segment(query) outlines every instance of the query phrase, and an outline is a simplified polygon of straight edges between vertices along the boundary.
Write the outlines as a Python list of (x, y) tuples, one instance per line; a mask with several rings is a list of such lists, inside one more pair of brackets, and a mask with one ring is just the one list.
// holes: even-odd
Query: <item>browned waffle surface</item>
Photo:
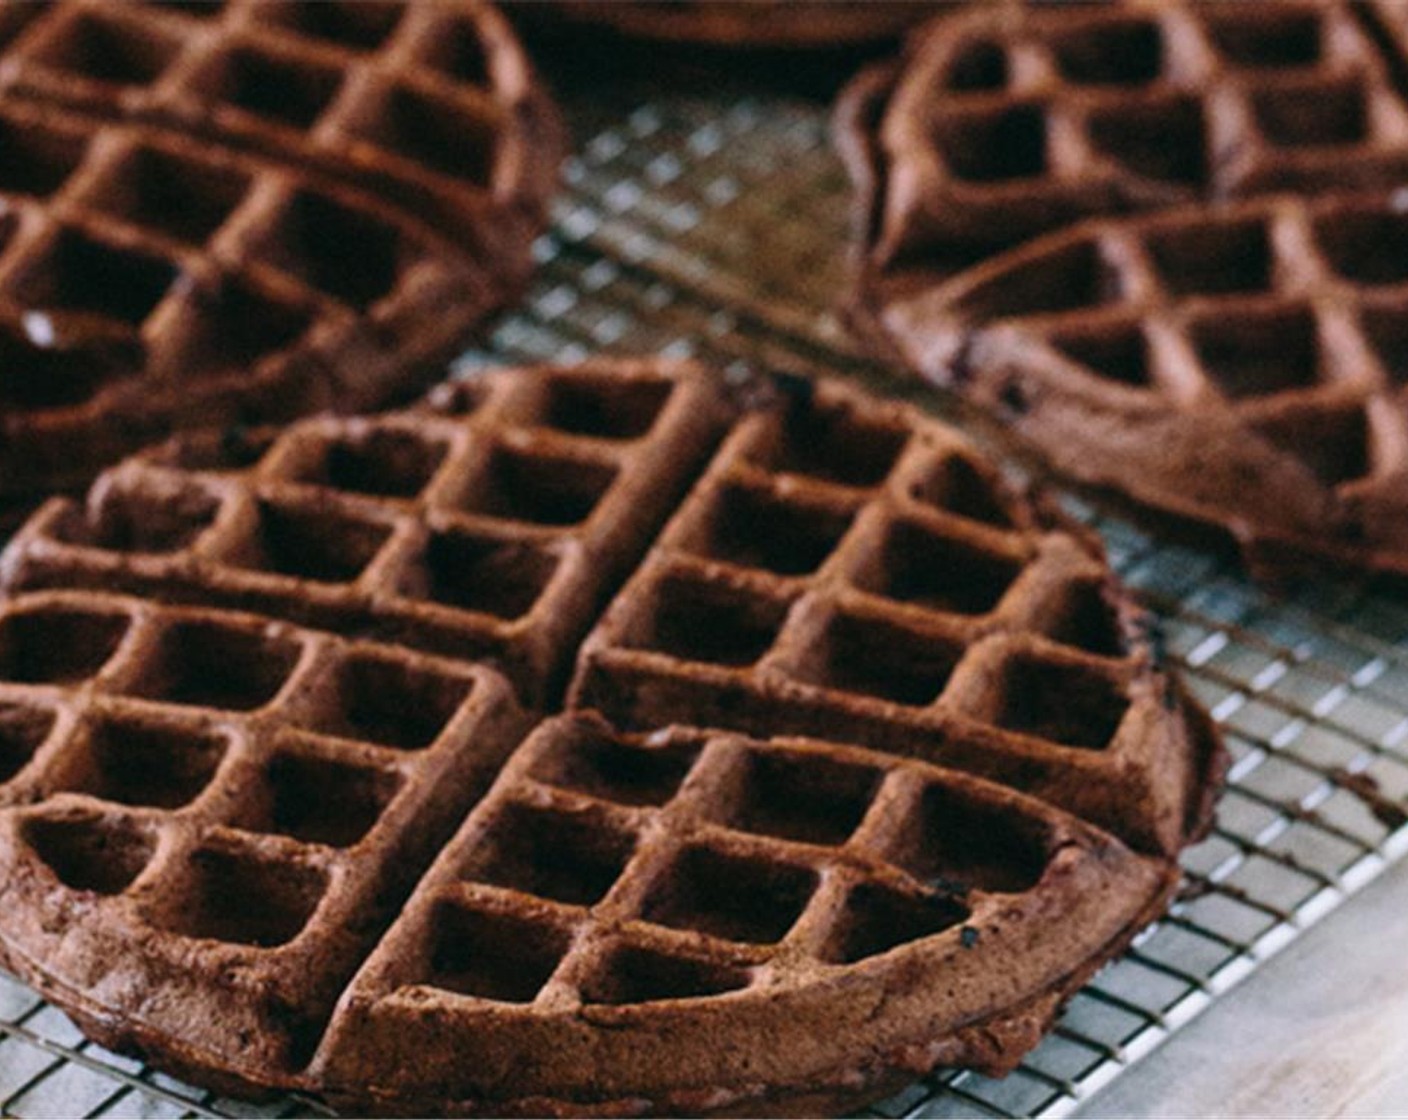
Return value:
[[(1176, 851), (1205, 826), (1222, 754), (1204, 719), (1163, 675), (1141, 617), (1110, 575), (1096, 544), (1006, 485), (959, 435), (934, 421), (834, 384), (757, 378), (729, 387), (688, 364), (601, 363), (480, 375), (415, 411), (177, 440), (106, 473), (83, 504), (51, 501), (0, 558), (0, 878), (15, 886), (0, 917), (2, 957), (103, 1041), (218, 1086), (302, 1088), (364, 1111), (492, 1113), (839, 1109), (941, 1061), (1003, 1071), (1038, 1040), (1061, 1001), (1162, 909), (1177, 878)], [(578, 662), (564, 713), (558, 695), (574, 656)]]
[(1236, 539), (1266, 574), (1306, 554), (1367, 568), (1407, 571), (1405, 421), (1394, 240), (1403, 218), (1395, 188), (1408, 168), (1408, 111), (1402, 96), (1403, 65), (1382, 20), (1367, 8), (1328, 3), (1200, 5), (1126, 3), (1074, 15), (1004, 5), (935, 22), (916, 35), (906, 60), (858, 78), (838, 113), (840, 139), (860, 189), (858, 322), (879, 348), (929, 379), (949, 384), (987, 408), (1069, 474)]
[[(1408, 232), (1408, 219), (1393, 195), (1337, 198), (1314, 205), (1292, 196), (1210, 212), (1199, 210), (1143, 219), (1095, 220), (979, 266), (934, 291), (889, 303), (884, 318), (910, 359), (939, 377), (961, 353), (966, 393), (997, 411), (1062, 469), (1092, 483), (1119, 488), (1185, 519), (1229, 526), (1253, 563), (1298, 551), (1408, 574), (1408, 440), (1402, 259), (1394, 247)], [(1102, 292), (1082, 287), (1082, 260), (1110, 281)]]
[(715, 1112), (739, 1108), (788, 1114), (810, 1102), (858, 1097), (895, 1068), (925, 1069), (946, 1058), (1003, 1068), (1033, 1039), (1063, 991), (1151, 916), (1177, 876), (1170, 864), (1136, 856), (1107, 836), (1008, 790), (891, 754), (794, 740), (758, 741), (678, 730), (623, 737), (595, 718), (563, 716), (538, 728), (429, 874), (398, 924), (356, 980), (315, 1068), (336, 1097), (370, 1082), (374, 1101), (442, 1111), (447, 1102), (423, 1091), (435, 1084), (455, 1109), (525, 1113)]
[(1221, 199), (1278, 189), (1316, 189), (1397, 184), (1408, 170), (1408, 111), (1373, 38), (1349, 4), (1281, 1), (1253, 6), (1127, 1), (1098, 7), (992, 4), (935, 20), (913, 36), (902, 65), (888, 64), (864, 77), (851, 96), (866, 134), (851, 139), (875, 160), (872, 258), (879, 266), (916, 256), (935, 269), (953, 269), (1086, 215)]
[(4, 956), (113, 1046), (141, 1051), (227, 1084), (287, 1085), (309, 1057), (343, 987), (414, 881), (415, 873), (486, 786), (523, 729), (522, 715), (505, 680), (486, 670), (305, 631), (249, 615), (159, 606), (152, 602), (89, 591), (15, 595), (0, 608), (0, 727), (5, 745), (0, 817), (0, 879), (5, 883)]
[(518, 294), (529, 270), (529, 244), (541, 227), (560, 149), (558, 119), (506, 24), (487, 4), (424, 5), (103, 5), (71, 2), (9, 7), (0, 30), (0, 201), (0, 345), (6, 371), (0, 375), (0, 493), (28, 496), (87, 481), (96, 470), (174, 428), (279, 418), (322, 408), (361, 410), (415, 389), (480, 319)]
[(600, 710), (625, 727), (648, 728), (675, 722), (849, 740), (968, 769), (1023, 787), (1084, 814), (1138, 846), (1174, 852), (1186, 839), (1202, 775), (1180, 719), (1170, 720), (1169, 682), (1147, 664), (1147, 649), (1128, 634), (1133, 622), (1090, 542), (1043, 523), (1029, 505), (1014, 498), (953, 430), (916, 421), (913, 413), (828, 385), (789, 408), (745, 417), (585, 646), (571, 705)]
[(286, 428), (190, 437), (130, 461), (104, 476), (83, 505), (66, 499), (51, 502), (18, 535), (5, 563), (10, 586), (119, 588), (143, 596), (251, 610), (346, 635), (362, 635), (460, 658), (493, 659), (534, 707), (554, 702), (581, 638), (619, 577), (634, 564), (727, 423), (724, 395), (695, 370), (644, 363), (512, 371), (439, 394), (419, 413), (305, 419)]

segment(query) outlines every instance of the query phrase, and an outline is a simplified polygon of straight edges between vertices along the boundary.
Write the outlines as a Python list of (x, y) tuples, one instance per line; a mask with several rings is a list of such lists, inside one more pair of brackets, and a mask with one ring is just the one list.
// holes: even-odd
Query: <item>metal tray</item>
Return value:
[[(943, 1070), (870, 1110), (871, 1116), (1061, 1116), (1126, 1069), (1408, 851), (1408, 831), (1397, 808), (1408, 794), (1408, 605), (1348, 587), (1320, 586), (1287, 600), (1270, 600), (1223, 560), (1166, 544), (1072, 499), (1072, 509), (1102, 531), (1116, 566), (1163, 619), (1170, 654), (1226, 731), (1235, 762), (1213, 835), (1186, 855), (1187, 888), (1171, 913), (1073, 999), (1052, 1034), (1005, 1080)], [(622, 79), (604, 91), (590, 69), (562, 81), (577, 144), (552, 229), (536, 246), (541, 271), (531, 298), (456, 364), (459, 373), (506, 361), (570, 361), (600, 352), (694, 354), (725, 366), (757, 364), (852, 376), (951, 416), (952, 402), (906, 385), (860, 357), (831, 310), (844, 283), (849, 186), (828, 142), (826, 100), (756, 89), (756, 82), (684, 67), (673, 87), (699, 93), (659, 95), (659, 81)], [(22, 1116), (326, 1116), (315, 1102), (290, 1097), (251, 1106), (197, 1090), (87, 1043), (65, 1017), (15, 981), (0, 976), (0, 1114)], [(1352, 792), (1361, 774), (1375, 780), (1382, 795), (1366, 801)]]

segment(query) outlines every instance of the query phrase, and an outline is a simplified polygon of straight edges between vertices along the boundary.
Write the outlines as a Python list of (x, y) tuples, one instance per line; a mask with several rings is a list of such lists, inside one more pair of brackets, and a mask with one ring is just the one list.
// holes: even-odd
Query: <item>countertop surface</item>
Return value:
[(1393, 868), (1348, 905), (1313, 928), (1076, 1112), (1082, 1118), (1203, 1117), (1408, 1117), (1408, 970), (1403, 963), (1408, 942), (1408, 862)]

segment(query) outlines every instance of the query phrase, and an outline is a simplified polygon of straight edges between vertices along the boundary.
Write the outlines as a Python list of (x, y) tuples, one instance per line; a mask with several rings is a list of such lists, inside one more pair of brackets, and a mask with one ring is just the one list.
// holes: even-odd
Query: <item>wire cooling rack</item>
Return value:
[[(1289, 600), (1269, 600), (1218, 558), (1170, 546), (1074, 501), (1073, 508), (1103, 532), (1115, 565), (1162, 617), (1169, 652), (1224, 729), (1235, 761), (1212, 836), (1186, 854), (1187, 886), (1171, 912), (1072, 1000), (1052, 1033), (1011, 1076), (997, 1081), (967, 1072), (941, 1071), (870, 1110), (873, 1116), (1061, 1116), (1126, 1069), (1402, 855), (1408, 844), (1402, 808), (1408, 798), (1408, 605), (1346, 587), (1319, 587)], [(708, 97), (650, 97), (623, 83), (613, 91), (565, 91), (578, 143), (552, 233), (538, 243), (539, 281), (524, 307), (460, 362), (462, 372), (508, 360), (574, 360), (600, 351), (661, 352), (856, 377), (947, 412), (938, 396), (903, 387), (860, 358), (829, 310), (843, 284), (848, 186), (827, 142), (824, 104), (799, 98), (712, 90)], [(327, 1116), (315, 1102), (293, 1097), (253, 1105), (203, 1093), (86, 1042), (68, 1020), (23, 986), (0, 975), (0, 1114), (23, 1116)]]

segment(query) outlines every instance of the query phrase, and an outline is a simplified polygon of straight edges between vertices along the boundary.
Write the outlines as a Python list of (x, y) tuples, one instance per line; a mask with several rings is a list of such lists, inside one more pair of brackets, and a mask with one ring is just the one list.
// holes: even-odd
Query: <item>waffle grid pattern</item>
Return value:
[[(772, 416), (746, 421), (727, 440), (705, 476), (587, 646), (571, 705), (599, 710), (618, 725), (646, 729), (693, 711), (687, 722), (842, 739), (931, 756), (1006, 782), (1021, 771), (1020, 789), (1043, 790), (1061, 773), (1080, 772), (1080, 790), (1054, 799), (1142, 849), (1177, 846), (1183, 822), (1166, 814), (1145, 784), (1171, 780), (1158, 745), (1136, 730), (1137, 754), (1120, 728), (1149, 728), (1165, 699), (1139, 687), (1140, 659), (1122, 657), (1124, 625), (1104, 597), (1102, 576), (1073, 537), (1014, 522), (999, 489), (961, 448), (928, 431), (910, 433), (880, 414), (857, 415), (844, 395), (826, 393), (809, 400), (805, 423)], [(1098, 815), (1082, 805), (1139, 805), (1128, 817)]]
[[(524, 723), (508, 685), (492, 674), (426, 658), (392, 658), (377, 648), (235, 615), (188, 611), (94, 593), (86, 605), (69, 593), (54, 591), (11, 602), (0, 619), (0, 715), (5, 753), (0, 803), (22, 807), (6, 821), (66, 888), (86, 894), (99, 917), (93, 944), (141, 937), (168, 968), (180, 968), (182, 937), (212, 938), (230, 975), (229, 988), (256, 987), (252, 1030), (264, 1014), (280, 1025), (274, 1049), (297, 1053), (333, 1008), (339, 970), (345, 982), (393, 900), (409, 890), (405, 868), (434, 851), (501, 764)], [(352, 933), (321, 968), (310, 967), (300, 932), (314, 922)], [(250, 947), (272, 953), (243, 978)], [(417, 698), (410, 716), (385, 698), (401, 694)], [(131, 977), (110, 974), (108, 983), (144, 985), (140, 971)], [(278, 1019), (281, 1000), (304, 1013)], [(29, 888), (18, 879), (10, 887), (17, 899)]]
[(1012, 330), (1048, 346), (1046, 360), (1113, 384), (1121, 393), (1156, 394), (1164, 405), (1187, 412), (1221, 410), (1299, 460), (1320, 482), (1351, 504), (1358, 495), (1371, 504), (1386, 480), (1408, 468), (1408, 419), (1397, 400), (1408, 370), (1408, 340), (1402, 328), (1404, 267), (1394, 248), (1408, 237), (1408, 220), (1396, 196), (1319, 204), (1292, 199), (1250, 204), (1212, 216), (1091, 221), (1066, 236), (1011, 257), (952, 287), (954, 312), (991, 320), (993, 332)]
[(896, 94), (897, 111), (914, 115), (882, 129), (882, 144), (893, 157), (887, 223), (878, 254), (883, 259), (945, 237), (957, 260), (968, 252), (986, 255), (1087, 214), (1268, 191), (1397, 183), (1407, 165), (1408, 111), (1389, 78), (1381, 54), (1348, 5), (1281, 3), (1260, 6), (1255, 14), (1183, 3), (1144, 6), (1137, 2), (1110, 12), (1035, 14), (1019, 5), (992, 5), (982, 12), (958, 17), (942, 34), (949, 45), (905, 77)]
[[(678, 532), (737, 560), (756, 548), (764, 566), (819, 570), (812, 586), (770, 587), (762, 567), (740, 569), (751, 589), (696, 575), (695, 586), (622, 591), (609, 613), (629, 618), (643, 598), (666, 672), (688, 689), (702, 660), (746, 664), (787, 614), (776, 658), (763, 658), (755, 675), (764, 699), (775, 672), (812, 688), (834, 719), (765, 718), (747, 731), (825, 736), (916, 761), (879, 791), (866, 830), (826, 838), (821, 854), (767, 839), (746, 827), (803, 809), (786, 790), (812, 768), (835, 789), (839, 823), (863, 811), (882, 770), (821, 747), (795, 752), (709, 750), (682, 796), (641, 822), (604, 809), (573, 811), (505, 778), (495, 826), (469, 840), (467, 857), (490, 882), (520, 889), (493, 911), (457, 909), (443, 941), (451, 989), (484, 987), (534, 1007), (515, 1027), (534, 1036), (528, 1054), (556, 1053), (572, 1022), (523, 991), (566, 943), (577, 946), (562, 965), (574, 997), (650, 1015), (649, 983), (618, 962), (629, 951), (670, 986), (723, 996), (707, 975), (727, 975), (741, 990), (761, 970), (768, 994), (665, 1006), (696, 1057), (725, 1030), (771, 1013), (786, 986), (801, 1009), (842, 992), (853, 970), (884, 951), (872, 975), (936, 949), (951, 962), (956, 1023), (990, 1011), (993, 991), (1042, 992), (1102, 960), (1165, 904), (1176, 877), (1168, 861), (1136, 857), (1099, 828), (1152, 856), (1177, 851), (1202, 819), (1216, 745), (1175, 701), (1093, 547), (1012, 494), (954, 432), (829, 381), (749, 380), (726, 393), (692, 366), (663, 373), (639, 362), (626, 368), (506, 371), (437, 393), (428, 413), (302, 421), (276, 435), (226, 433), (164, 446), (102, 478), (85, 507), (58, 498), (22, 530), (5, 559), (9, 600), (0, 613), (0, 678), (84, 685), (94, 666), (67, 667), (66, 647), (106, 652), (106, 629), (40, 607), (46, 589), (72, 604), (82, 589), (191, 605), (176, 628), (138, 638), (120, 689), (160, 704), (193, 706), (218, 727), (219, 710), (266, 708), (295, 649), (275, 634), (284, 623), (509, 667), (532, 705), (558, 706), (551, 682), (593, 614), (689, 484)], [(15, 713), (19, 824), (2, 832), (17, 899), (47, 897), (55, 881), (115, 898), (78, 915), (63, 942), (103, 950), (133, 908), (138, 926), (175, 915), (122, 975), (121, 993), (165, 983), (182, 936), (307, 953), (307, 976), (289, 979), (277, 955), (247, 966), (299, 1010), (285, 1043), (180, 1030), (176, 1063), (273, 1058), (285, 1084), (320, 1086), (334, 1101), (354, 1097), (363, 1083), (415, 1099), (442, 1076), (426, 1070), (396, 1089), (401, 1061), (372, 1040), (415, 1037), (425, 1019), (391, 1030), (404, 985), (379, 998), (359, 979), (340, 1001), (325, 1043), (314, 1042), (353, 947), (339, 929), (374, 931), (378, 917), (317, 906), (314, 879), (355, 884), (403, 834), (378, 832), (378, 855), (341, 869), (310, 867), (292, 850), (258, 855), (176, 848), (196, 878), (175, 903), (141, 874), (143, 823), (84, 822), (75, 840), (46, 815), (70, 807), (43, 748), (24, 766), (24, 713)], [(367, 649), (360, 659), (290, 683), (319, 733), (416, 749), (444, 715), (443, 688)], [(66, 764), (96, 802), (183, 804), (216, 761), (219, 746), (118, 729), (59, 700), (89, 726), (86, 760)], [(226, 791), (237, 818), (296, 815), (300, 802), (329, 808), (298, 834), (365, 827), (390, 776), (280, 757)], [(484, 1004), (446, 997), (435, 981), (455, 1043), (437, 1060), (472, 1069)], [(632, 727), (736, 726), (723, 699), (628, 714)], [(1055, 897), (1067, 898), (1080, 947), (1021, 954)], [(1090, 823), (1040, 818), (1021, 797), (926, 769), (946, 765), (1028, 791)], [(594, 971), (602, 936), (636, 921), (657, 929)], [(775, 482), (771, 511), (737, 506), (746, 465)], [(540, 1077), (533, 1092), (576, 1100), (577, 1061)], [(51, 944), (40, 921), (14, 933), (15, 967)], [(543, 901), (601, 902), (586, 918), (534, 921)], [(709, 937), (784, 947), (748, 968)], [(680, 1088), (623, 1078), (594, 1089), (677, 1099)], [(670, 954), (661, 929), (684, 926), (701, 942), (693, 959)], [(253, 614), (239, 641), (194, 607)], [(694, 470), (720, 441), (714, 494), (700, 498)], [(576, 579), (538, 608), (554, 569), (540, 541)], [(475, 789), (448, 775), (437, 808), (450, 811)], [(930, 1042), (897, 1014), (895, 1051)], [(624, 673), (599, 658), (593, 684), (612, 691)], [(990, 1069), (1012, 1060), (998, 1042), (972, 1060)], [(567, 705), (622, 714), (590, 690)], [(498, 634), (477, 616), (500, 612), (522, 626)], [(491, 585), (496, 574), (524, 586), (518, 604)], [(911, 986), (904, 995), (931, 1031), (929, 1003)], [(942, 691), (934, 722), (908, 718)], [(825, 797), (799, 823), (814, 830), (829, 808)], [(274, 890), (277, 859), (289, 860), (288, 890)], [(107, 848), (119, 866), (110, 874), (88, 854)], [(482, 538), (492, 522), (511, 519), (508, 538)], [(438, 618), (426, 598), (471, 610)], [(831, 498), (829, 530), (807, 522)], [(580, 525), (575, 537), (553, 542), (550, 527)], [(908, 882), (875, 862), (911, 863)], [(737, 419), (728, 396), (758, 399)], [(78, 636), (47, 649), (35, 635)], [(614, 636), (604, 627), (592, 641), (611, 652)], [(968, 1053), (944, 1030), (944, 1054)], [(387, 944), (404, 944), (399, 919)]]
[[(1393, 803), (1408, 794), (1408, 713), (1401, 702), (1408, 676), (1408, 614), (1401, 605), (1328, 587), (1315, 598), (1275, 604), (1207, 556), (1173, 549), (1082, 509), (1105, 536), (1117, 568), (1163, 614), (1167, 650), (1226, 729), (1236, 761), (1214, 836), (1186, 856), (1191, 892), (1134, 949), (1076, 996), (1051, 1037), (1004, 1081), (941, 1072), (876, 1108), (876, 1116), (1061, 1116), (1403, 854), (1406, 834), (1388, 811), (1379, 820), (1345, 783), (1355, 775), (1373, 776)], [(853, 358), (824, 311), (841, 286), (846, 200), (845, 179), (827, 149), (822, 109), (772, 97), (734, 99), (725, 110), (714, 102), (645, 95), (623, 105), (582, 98), (574, 117), (585, 154), (568, 168), (574, 190), (557, 210), (556, 233), (538, 244), (543, 274), (527, 309), (498, 328), (491, 352), (466, 354), (463, 370), (498, 359), (580, 358), (603, 346), (631, 352), (658, 350), (853, 374), (887, 387), (875, 370)], [(253, 1106), (196, 1091), (82, 1041), (66, 1020), (16, 984), (2, 982), (0, 994), (0, 1108), (22, 1117), (77, 1112), (93, 1115), (214, 1116), (317, 1114), (313, 1103), (294, 1099)], [(746, 246), (750, 231), (767, 231), (764, 259)], [(744, 263), (768, 270), (750, 287)]]
[(1391, 6), (1274, 3), (1246, 12), (1206, 5), (1133, 5), (1077, 18), (997, 5), (936, 28), (902, 64), (857, 81), (843, 103), (843, 141), (876, 230), (865, 234), (853, 311), (858, 329), (923, 376), (951, 383), (1003, 421), (1061, 472), (1242, 543), (1250, 564), (1269, 576), (1299, 553), (1395, 572), (1408, 444), (1402, 401), (1403, 345), (1395, 320), (1403, 277), (1392, 245), (1400, 227), (1408, 119), (1402, 58), (1393, 42)]
[(633, 377), (607, 380), (586, 368), (532, 378), (505, 378), (441, 395), (433, 417), (325, 418), (296, 423), (276, 438), (253, 431), (232, 439), (194, 440), (127, 466), (87, 507), (60, 507), (23, 530), (30, 551), (13, 574), (15, 586), (116, 588), (260, 613), (343, 634), (386, 637), (409, 647), (460, 658), (489, 658), (502, 667), (531, 707), (552, 703), (580, 639), (621, 570), (635, 562), (665, 510), (719, 432), (725, 409), (700, 378), (673, 378), (643, 363)]
[[(735, 736), (621, 735), (596, 722), (563, 717), (540, 727), (471, 819), (465, 836), (418, 896), (423, 909), (400, 935), (420, 948), (388, 942), (382, 953), (399, 986), (417, 982), (407, 968), (425, 967), (420, 982), (463, 993), (554, 1009), (730, 992), (757, 983), (772, 987), (824, 964), (853, 963), (912, 939), (966, 923), (1002, 906), (1001, 895), (1028, 889), (1041, 877), (1059, 833), (1030, 802), (1021, 816), (990, 804), (962, 778), (936, 779), (930, 767), (859, 749), (828, 755), (817, 787), (801, 801), (784, 796), (791, 773), (817, 772), (815, 745), (753, 746)], [(530, 947), (505, 992), (502, 972), (453, 967), (474, 960), (474, 926), (501, 920), (518, 927), (515, 943)], [(962, 844), (965, 831), (990, 827), (999, 857), (978, 859)], [(948, 884), (939, 896), (914, 892), (915, 881)], [(667, 829), (678, 835), (666, 844), (643, 839)], [(564, 843), (579, 866), (563, 868)], [(495, 929), (483, 939), (499, 947), (503, 935)]]
[[(526, 93), (521, 74), (501, 74), (493, 49), (500, 34), (482, 10), (336, 3), (312, 8), (232, 0), (208, 5), (149, 5), (127, 10), (82, 3), (20, 14), (8, 45), (10, 60), (2, 86), (13, 95), (214, 134), (327, 171), (390, 183), (402, 205), (426, 198), (441, 200), (437, 218), (462, 237), (484, 232), (456, 222), (446, 200), (472, 212), (483, 210), (489, 196), (516, 192), (526, 158), (521, 137), (502, 134)], [(508, 77), (521, 88), (494, 89)]]
[[(433, 253), (428, 235), (414, 220), (327, 183), (314, 189), (277, 166), (208, 151), (189, 140), (175, 141), (139, 126), (102, 125), (103, 143), (92, 143), (99, 126), (74, 117), (68, 144), (55, 144), (53, 125), (37, 125), (38, 114), (9, 104), (0, 115), (0, 129), (14, 154), (5, 189), (7, 216), (0, 280), (6, 321), (22, 321), (30, 334), (63, 338), (77, 330), (100, 338), (109, 361), (75, 362), (69, 377), (58, 358), (46, 369), (17, 361), (6, 379), (4, 399), (17, 407), (75, 406), (102, 401), (105, 388), (117, 387), (149, 343), (152, 368), (166, 377), (232, 382), (248, 390), (250, 366), (258, 379), (297, 390), (296, 372), (261, 369), (261, 360), (299, 340), (316, 319), (331, 336), (347, 334), (362, 313), (372, 311), (373, 321), (392, 324), (408, 293), (405, 275), (415, 263), (427, 290), (452, 283), (480, 283), (467, 262)], [(335, 246), (350, 238), (366, 239), (373, 264), (350, 272), (334, 264)], [(53, 145), (52, 158), (41, 178), (28, 145)]]
[[(368, 5), (105, 5), (12, 6), (1, 20), (0, 143), (6, 170), (0, 174), (0, 346), (6, 358), (0, 400), (7, 408), (4, 491), (13, 496), (80, 484), (104, 466), (194, 416), (226, 422), (286, 417), (331, 406), (350, 412), (405, 394), (419, 372), (526, 279), (528, 243), (546, 207), (557, 146), (556, 121), (498, 14), (480, 7)], [(350, 268), (343, 247), (361, 246)]]

